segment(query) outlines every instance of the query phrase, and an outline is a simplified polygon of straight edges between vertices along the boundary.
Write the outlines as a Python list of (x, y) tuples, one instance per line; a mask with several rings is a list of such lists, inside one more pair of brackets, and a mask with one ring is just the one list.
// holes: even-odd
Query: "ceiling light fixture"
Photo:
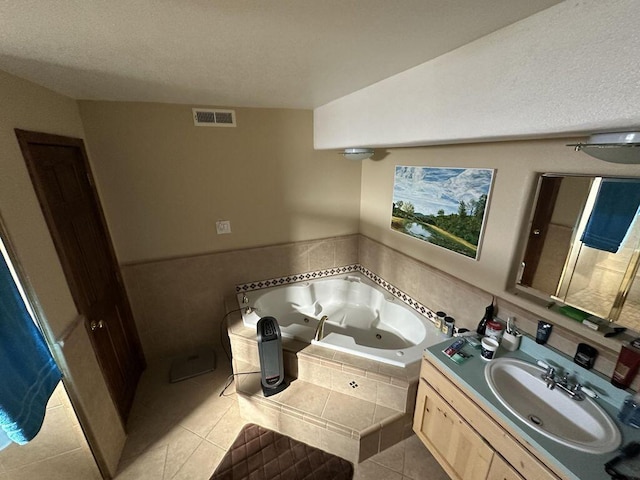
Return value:
[(574, 146), (576, 151), (582, 151), (593, 157), (609, 162), (627, 164), (640, 164), (640, 131), (633, 131), (631, 132), (598, 133), (590, 135), (586, 143), (570, 144), (568, 146)]
[(374, 149), (368, 148), (347, 148), (341, 153), (346, 159), (351, 160), (358, 161), (371, 158), (375, 154)]

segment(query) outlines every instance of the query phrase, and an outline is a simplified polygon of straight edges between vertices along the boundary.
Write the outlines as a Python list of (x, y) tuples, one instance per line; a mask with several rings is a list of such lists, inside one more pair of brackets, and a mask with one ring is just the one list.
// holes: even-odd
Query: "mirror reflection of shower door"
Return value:
[(637, 213), (620, 247), (616, 253), (607, 252), (586, 246), (580, 240), (594, 205), (601, 184), (597, 178), (592, 187), (584, 213), (577, 230), (556, 295), (556, 297), (566, 303), (603, 318), (615, 321), (619, 319), (637, 273), (640, 256), (640, 224)]

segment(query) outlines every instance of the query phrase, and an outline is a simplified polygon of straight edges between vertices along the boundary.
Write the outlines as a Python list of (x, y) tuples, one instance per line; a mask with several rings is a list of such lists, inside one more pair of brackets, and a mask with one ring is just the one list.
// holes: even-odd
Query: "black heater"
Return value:
[(284, 390), (288, 386), (288, 382), (285, 380), (284, 373), (281, 332), (277, 320), (273, 317), (262, 317), (257, 324), (257, 339), (261, 371), (261, 383), (264, 396), (267, 397), (278, 393)]

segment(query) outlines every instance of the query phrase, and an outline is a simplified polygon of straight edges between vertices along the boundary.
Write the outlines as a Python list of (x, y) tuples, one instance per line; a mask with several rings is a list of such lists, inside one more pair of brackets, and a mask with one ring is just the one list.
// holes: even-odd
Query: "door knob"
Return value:
[(534, 229), (533, 231), (533, 235), (537, 235), (536, 236), (541, 234), (541, 231), (538, 229)]
[(105, 324), (103, 320), (99, 320), (98, 322), (95, 321), (91, 321), (90, 326), (91, 330), (94, 331), (97, 329), (101, 329), (104, 328)]

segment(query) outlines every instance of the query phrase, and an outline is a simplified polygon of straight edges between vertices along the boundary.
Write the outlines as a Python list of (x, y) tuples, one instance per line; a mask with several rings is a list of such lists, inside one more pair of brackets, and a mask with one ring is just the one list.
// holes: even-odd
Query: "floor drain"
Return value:
[(534, 415), (529, 415), (528, 418), (531, 422), (538, 426), (542, 426), (543, 424), (542, 420), (538, 417)]

